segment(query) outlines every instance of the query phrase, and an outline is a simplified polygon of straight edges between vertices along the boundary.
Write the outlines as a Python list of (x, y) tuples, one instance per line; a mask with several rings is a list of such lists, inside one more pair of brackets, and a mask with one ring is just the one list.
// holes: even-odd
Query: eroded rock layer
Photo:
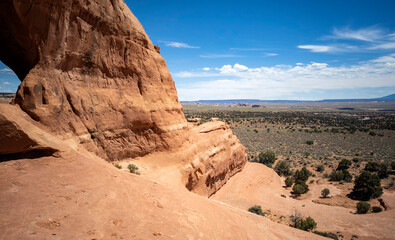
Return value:
[(122, 0), (5, 0), (0, 2), (0, 56), (2, 61), (13, 69), (22, 81), (14, 101), (35, 120), (42, 123), (55, 133), (67, 137), (77, 136), (86, 147), (103, 157), (112, 160), (145, 155), (150, 152), (169, 149), (180, 144), (173, 136), (184, 130), (186, 123), (177, 95), (174, 83), (164, 61), (151, 42), (140, 24)]
[[(0, 123), (10, 124), (10, 128), (5, 128), (0, 131), (8, 136), (18, 136), (10, 147), (0, 148), (0, 155), (42, 149), (43, 141), (39, 142), (33, 133), (25, 134), (22, 129), (28, 130), (25, 123), (4, 118), (8, 111), (14, 111), (21, 116), (20, 109), (48, 131), (65, 141), (80, 144), (90, 151), (110, 161), (143, 157), (155, 153), (177, 153), (177, 158), (173, 162), (174, 166), (179, 166), (179, 180), (189, 190), (205, 195), (210, 195), (219, 189), (232, 175), (241, 170), (247, 160), (245, 150), (225, 123), (212, 123), (196, 128), (188, 126), (178, 100), (174, 82), (160, 53), (160, 48), (153, 45), (141, 25), (122, 0), (2, 0), (0, 4), (0, 59), (12, 69), (22, 81), (13, 103), (21, 108), (0, 110)], [(156, 168), (164, 164), (156, 162)], [(160, 158), (167, 163), (170, 159)]]
[[(177, 187), (186, 188), (190, 191), (197, 193), (204, 196), (210, 196), (222, 187), (230, 177), (242, 170), (247, 161), (246, 149), (239, 141), (226, 123), (219, 121), (205, 123), (199, 126), (189, 127), (188, 136), (180, 148), (175, 151), (161, 152), (154, 153), (143, 157), (131, 160), (132, 163), (138, 165), (143, 175), (160, 182)], [(127, 167), (128, 161), (123, 162), (125, 168)]]
[(222, 187), (227, 181), (231, 177), (242, 169), (247, 162), (246, 151), (245, 147), (241, 145), (239, 141), (226, 123), (219, 122), (208, 123), (203, 125), (199, 128), (193, 129), (191, 131), (193, 135), (191, 141), (195, 141), (191, 145), (196, 147), (194, 148), (190, 148), (192, 162), (183, 168), (187, 174), (183, 176), (188, 176), (186, 182), (186, 186), (188, 190), (204, 195), (210, 196)]

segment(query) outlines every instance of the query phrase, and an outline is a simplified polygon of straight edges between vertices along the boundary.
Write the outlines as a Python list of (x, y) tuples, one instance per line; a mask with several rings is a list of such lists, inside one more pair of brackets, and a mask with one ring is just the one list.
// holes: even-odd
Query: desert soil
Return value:
[(319, 231), (338, 232), (342, 234), (346, 239), (350, 239), (352, 235), (357, 235), (361, 239), (365, 238), (370, 239), (378, 238), (383, 239), (393, 239), (394, 235), (395, 203), (395, 193), (386, 191), (382, 197), (391, 210), (379, 213), (362, 215), (356, 213), (355, 208), (348, 208), (314, 203), (313, 200), (320, 200), (320, 192), (322, 188), (327, 187), (331, 190), (332, 196), (342, 192), (333, 185), (317, 185), (313, 187), (306, 198), (302, 199), (296, 199), (292, 198), (290, 189), (286, 189), (283, 180), (271, 169), (262, 164), (249, 162), (242, 171), (229, 180), (226, 185), (222, 188), (211, 198), (242, 209), (247, 209), (254, 205), (261, 205), (263, 210), (270, 211), (272, 215), (288, 217), (296, 210), (306, 217), (311, 216), (318, 223), (317, 228)]

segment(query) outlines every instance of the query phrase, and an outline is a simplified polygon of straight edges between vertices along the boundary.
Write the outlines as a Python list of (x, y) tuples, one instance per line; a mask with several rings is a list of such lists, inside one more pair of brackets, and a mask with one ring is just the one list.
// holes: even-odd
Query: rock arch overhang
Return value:
[(151, 42), (140, 24), (123, 1), (115, 0), (86, 1), (82, 0), (2, 0), (0, 4), (1, 9), (0, 14), (0, 59), (14, 71), (21, 81), (14, 102), (33, 118), (48, 127), (53, 132), (66, 138), (77, 137), (82, 144), (99, 155), (110, 160), (141, 156), (153, 151), (168, 149), (181, 142), (169, 141), (173, 135), (185, 130), (187, 125), (177, 95), (174, 82), (166, 66), (165, 62)]
[[(228, 179), (243, 168), (247, 160), (246, 151), (227, 124), (220, 122), (208, 123), (197, 128), (188, 125), (183, 114), (181, 105), (178, 100), (175, 84), (159, 51), (159, 47), (154, 46), (141, 25), (122, 0), (1, 0), (0, 5), (0, 60), (13, 69), (21, 81), (12, 106), (0, 106), (0, 123), (9, 126), (7, 135), (3, 134), (5, 128), (0, 128), (0, 142), (8, 140), (3, 136), (11, 136), (17, 148), (6, 147), (0, 148), (0, 154), (7, 153), (12, 154), (29, 150), (59, 150), (65, 144), (75, 149), (82, 147), (109, 161), (131, 158), (150, 160), (152, 155), (156, 155), (154, 172), (160, 166), (172, 164), (180, 181), (189, 190), (204, 195), (209, 196), (219, 189)], [(20, 135), (21, 141), (14, 137)]]

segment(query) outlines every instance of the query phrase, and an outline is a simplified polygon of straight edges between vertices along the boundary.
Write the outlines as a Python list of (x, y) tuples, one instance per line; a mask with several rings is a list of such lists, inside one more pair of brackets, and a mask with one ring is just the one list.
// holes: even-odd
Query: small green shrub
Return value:
[(340, 181), (344, 179), (344, 175), (342, 171), (334, 171), (330, 174), (329, 179), (330, 177), (330, 181)]
[(380, 179), (386, 178), (388, 177), (387, 166), (386, 164), (382, 163), (380, 164), (376, 162), (368, 162), (365, 166), (364, 170), (366, 171), (373, 172), (377, 172), (378, 175)]
[(284, 161), (281, 161), (277, 163), (274, 169), (277, 173), (278, 175), (283, 176), (289, 176), (291, 172), (290, 169), (290, 164), (288, 162)]
[(379, 169), (379, 164), (376, 162), (368, 162), (365, 166), (364, 170), (370, 172), (377, 172)]
[(327, 232), (313, 231), (314, 235), (315, 234), (329, 238), (331, 238), (337, 240), (339, 239), (337, 235), (335, 233)]
[(316, 171), (321, 172), (322, 173), (325, 169), (324, 165), (319, 165), (316, 167)]
[(291, 177), (287, 177), (285, 180), (285, 183), (286, 187), (291, 187), (292, 186), (294, 182), (292, 178)]
[(321, 194), (323, 198), (327, 198), (330, 193), (330, 190), (328, 188), (324, 188), (323, 190), (322, 188)]
[(374, 132), (372, 131), (371, 131), (370, 130), (369, 135), (374, 136), (378, 135)]
[(383, 163), (379, 165), (379, 169), (378, 169), (377, 173), (380, 179), (383, 179), (388, 177), (387, 169), (387, 165), (386, 165)]
[(258, 162), (263, 164), (269, 167), (272, 167), (272, 164), (275, 162), (276, 158), (275, 153), (273, 151), (269, 150), (265, 151), (267, 152), (261, 152), (258, 156)]
[(316, 228), (317, 224), (314, 220), (313, 218), (309, 217), (305, 219), (299, 218), (296, 222), (296, 228), (306, 231), (310, 231)]
[(314, 141), (310, 140), (306, 141), (306, 144), (309, 145), (313, 145), (314, 143)]
[(306, 169), (306, 167), (304, 167), (300, 170), (296, 170), (295, 175), (294, 173), (294, 178), (295, 182), (306, 182), (311, 175), (311, 172)]
[(351, 160), (355, 163), (358, 163), (359, 162), (359, 158), (354, 158)]
[(352, 180), (352, 175), (346, 170), (335, 170), (337, 171), (333, 171), (330, 175), (330, 181), (342, 181), (351, 182)]
[(114, 166), (119, 169), (122, 169), (122, 166), (120, 164), (116, 163), (115, 162)]
[(197, 125), (199, 126), (209, 121), (208, 119), (204, 118), (200, 119), (200, 120)]
[(339, 171), (341, 170), (345, 170), (349, 169), (352, 163), (350, 160), (346, 159), (342, 159), (339, 163), (337, 169), (335, 169)]
[(373, 206), (372, 208), (372, 212), (377, 213), (382, 211), (382, 208), (377, 206)]
[(308, 193), (309, 189), (308, 185), (304, 182), (299, 182), (295, 184), (292, 189), (294, 194), (296, 195), (294, 196), (300, 196), (302, 194)]
[(138, 171), (139, 169), (136, 165), (132, 164), (129, 164), (128, 167), (129, 171), (134, 174), (140, 175), (140, 172)]
[(349, 172), (350, 171), (344, 170), (343, 171), (343, 176), (344, 176), (343, 180), (346, 182), (351, 182), (353, 177), (352, 176)]
[(249, 212), (254, 213), (258, 215), (264, 216), (262, 215), (264, 215), (262, 209), (260, 205), (255, 205), (251, 207), (248, 209)]
[(360, 214), (366, 214), (370, 209), (370, 204), (366, 202), (358, 202), (357, 205), (357, 213)]

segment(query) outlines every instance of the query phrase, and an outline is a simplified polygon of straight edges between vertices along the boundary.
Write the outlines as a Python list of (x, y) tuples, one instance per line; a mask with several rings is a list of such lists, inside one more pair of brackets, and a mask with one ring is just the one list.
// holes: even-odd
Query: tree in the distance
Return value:
[(370, 204), (366, 202), (358, 202), (357, 205), (357, 213), (360, 214), (366, 214), (370, 209)]
[(365, 166), (364, 170), (366, 171), (373, 172), (377, 172), (379, 169), (379, 164), (376, 162), (368, 162)]
[(289, 176), (291, 174), (290, 165), (288, 162), (284, 161), (281, 161), (277, 163), (274, 169), (280, 177), (281, 176)]
[(330, 190), (328, 188), (324, 188), (323, 190), (322, 188), (321, 194), (323, 198), (327, 198), (330, 193)]
[(294, 181), (293, 180), (291, 177), (287, 177), (285, 180), (285, 183), (286, 187), (291, 187), (292, 186)]
[(346, 159), (342, 159), (339, 163), (337, 169), (335, 170), (342, 171), (340, 170), (345, 170), (349, 169), (350, 165), (351, 167), (352, 162), (350, 160)]
[(354, 186), (353, 190), (350, 194), (351, 197), (357, 199), (366, 201), (371, 199), (372, 198), (376, 198), (382, 195), (383, 193), (380, 178), (375, 174), (370, 174), (372, 173), (366, 171), (362, 171), (362, 173), (357, 177), (356, 178), (354, 182)]
[(294, 194), (296, 197), (306, 193), (310, 190), (309, 189), (308, 185), (304, 182), (298, 182), (300, 183), (295, 183), (295, 184), (292, 189)]
[(294, 177), (295, 183), (300, 182), (306, 182), (311, 175), (311, 172), (306, 169), (306, 167), (303, 167), (302, 170), (296, 170)]
[(272, 164), (275, 162), (276, 158), (275, 153), (273, 151), (269, 150), (265, 151), (267, 152), (261, 152), (258, 156), (258, 162), (263, 164), (269, 167), (272, 167)]

